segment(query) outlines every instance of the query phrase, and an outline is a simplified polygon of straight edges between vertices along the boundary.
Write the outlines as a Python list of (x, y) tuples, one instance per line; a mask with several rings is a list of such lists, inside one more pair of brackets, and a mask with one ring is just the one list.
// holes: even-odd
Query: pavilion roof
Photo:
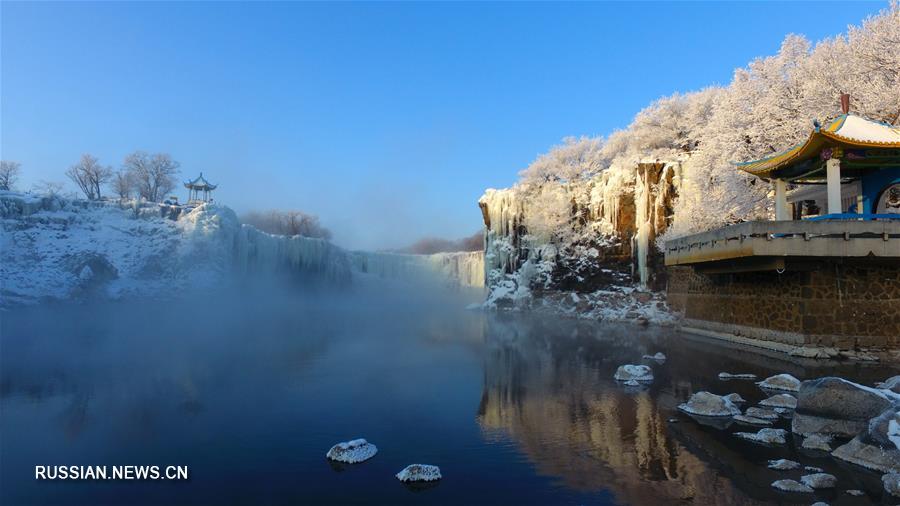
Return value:
[(209, 183), (203, 176), (202, 171), (199, 176), (192, 181), (184, 183), (185, 188), (200, 189), (205, 189), (212, 190), (216, 189), (217, 185)]
[(736, 164), (738, 168), (762, 178), (801, 176), (819, 156), (822, 149), (832, 147), (839, 147), (844, 149), (865, 148), (900, 148), (900, 128), (851, 114), (843, 114), (823, 128), (814, 128), (806, 141), (791, 148), (762, 159)]

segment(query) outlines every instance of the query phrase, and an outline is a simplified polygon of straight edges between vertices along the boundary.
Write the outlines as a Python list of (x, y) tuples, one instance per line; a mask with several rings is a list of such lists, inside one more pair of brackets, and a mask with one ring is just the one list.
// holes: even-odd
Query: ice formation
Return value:
[(327, 458), (335, 461), (347, 463), (357, 463), (365, 461), (373, 457), (377, 454), (377, 447), (361, 438), (345, 442), (338, 443), (329, 449), (326, 455)]
[(795, 409), (797, 405), (797, 398), (789, 394), (777, 394), (759, 402), (760, 406), (775, 408), (780, 408)]
[(666, 355), (661, 352), (657, 352), (656, 354), (652, 355), (643, 355), (642, 359), (653, 360), (660, 362), (664, 362), (667, 358)]
[(421, 464), (411, 464), (396, 474), (397, 479), (403, 482), (418, 482), (425, 481), (425, 482), (438, 480), (442, 478), (441, 472), (438, 466)]

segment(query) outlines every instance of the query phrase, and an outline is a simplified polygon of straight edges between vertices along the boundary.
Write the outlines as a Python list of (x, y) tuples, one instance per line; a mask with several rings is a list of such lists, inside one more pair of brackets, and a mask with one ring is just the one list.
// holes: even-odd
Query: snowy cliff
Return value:
[(485, 283), (489, 290), (488, 305), (531, 305), (533, 297), (560, 291), (586, 293), (633, 285), (656, 289), (664, 285), (664, 272), (661, 268), (661, 253), (656, 246), (656, 238), (665, 232), (670, 223), (672, 206), (681, 182), (681, 161), (639, 161), (631, 165), (615, 165), (578, 184), (533, 185), (522, 183), (503, 190), (488, 189), (479, 201), (485, 226)]
[(480, 252), (422, 256), (348, 252), (324, 240), (297, 236), (290, 237), (267, 234), (247, 225), (242, 225), (233, 211), (227, 207), (209, 204), (188, 208), (134, 202), (124, 203), (85, 201), (0, 191), (0, 305), (28, 304), (45, 300), (93, 297), (161, 296), (187, 289), (205, 289), (249, 277), (271, 276), (297, 284), (313, 282), (342, 286), (352, 282), (353, 278), (374, 270), (379, 276), (411, 281), (429, 275), (449, 284), (481, 287), (483, 270)]

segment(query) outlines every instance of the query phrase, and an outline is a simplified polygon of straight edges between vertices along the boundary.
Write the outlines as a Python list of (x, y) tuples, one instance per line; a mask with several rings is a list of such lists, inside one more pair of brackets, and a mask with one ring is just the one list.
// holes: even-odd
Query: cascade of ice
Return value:
[(649, 201), (650, 199), (650, 188), (648, 178), (647, 169), (639, 165), (635, 191), (636, 219), (637, 231), (633, 240), (634, 247), (633, 252), (637, 259), (637, 263), (639, 278), (641, 286), (646, 286), (649, 277), (648, 268), (649, 238), (652, 226), (650, 219)]
[(354, 272), (386, 279), (416, 281), (434, 281), (467, 287), (484, 287), (484, 256), (482, 251), (443, 253), (428, 255), (417, 255), (375, 252), (355, 251), (348, 254)]
[(345, 251), (325, 240), (298, 236), (283, 236), (268, 234), (248, 225), (242, 225), (235, 242), (236, 262), (238, 270), (242, 273), (270, 273), (286, 269), (290, 272), (320, 276), (332, 282), (341, 283), (349, 281), (351, 277), (350, 263)]

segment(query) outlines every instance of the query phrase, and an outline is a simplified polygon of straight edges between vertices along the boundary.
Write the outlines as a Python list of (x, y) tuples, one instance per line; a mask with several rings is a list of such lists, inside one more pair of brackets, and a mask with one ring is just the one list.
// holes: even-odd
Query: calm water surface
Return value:
[[(840, 505), (880, 502), (880, 478), (787, 448), (768, 448), (737, 440), (730, 433), (748, 428), (702, 426), (674, 409), (694, 391), (737, 392), (753, 403), (766, 396), (750, 382), (717, 380), (720, 370), (765, 375), (786, 371), (804, 379), (835, 373), (871, 384), (892, 374), (885, 367), (850, 365), (839, 368), (804, 366), (659, 329), (467, 311), (460, 297), (369, 288), (358, 294), (203, 296), (187, 302), (111, 303), (18, 309), (0, 314), (0, 504), (316, 504), (320, 503), (569, 504), (810, 504), (817, 499)], [(188, 465), (189, 481), (35, 482), (33, 466), (38, 465)], [(768, 486), (773, 480), (802, 474), (766, 470), (766, 459), (786, 457), (826, 469), (839, 477), (838, 492), (797, 496), (778, 493)], [(622, 388), (611, 379), (617, 366), (659, 351), (669, 356), (665, 364), (652, 364), (657, 379), (649, 389)], [(323, 456), (333, 443), (363, 436), (380, 447), (378, 455), (366, 463), (350, 466), (331, 465)], [(439, 464), (446, 479), (431, 487), (406, 487), (392, 476), (409, 463)], [(839, 490), (866, 489), (868, 497), (852, 498)]]

